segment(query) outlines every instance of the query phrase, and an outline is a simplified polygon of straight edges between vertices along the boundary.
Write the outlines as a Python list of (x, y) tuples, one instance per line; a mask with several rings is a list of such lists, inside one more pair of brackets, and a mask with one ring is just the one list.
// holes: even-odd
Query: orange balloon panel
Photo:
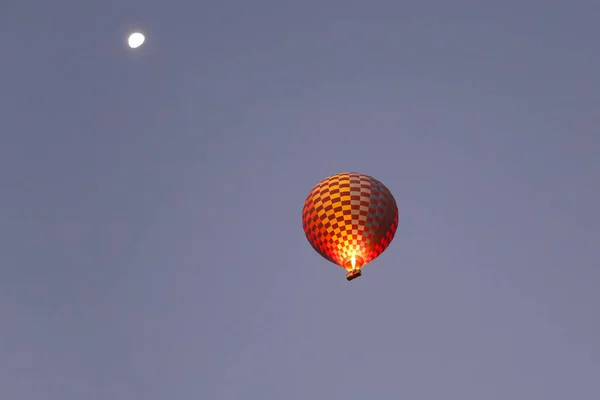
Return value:
[(387, 187), (374, 178), (363, 174), (345, 172), (328, 177), (315, 186), (306, 199), (302, 215), (304, 232), (312, 247), (324, 258), (349, 270), (362, 267), (380, 255), (389, 245), (393, 239), (397, 229), (399, 215), (396, 201)]

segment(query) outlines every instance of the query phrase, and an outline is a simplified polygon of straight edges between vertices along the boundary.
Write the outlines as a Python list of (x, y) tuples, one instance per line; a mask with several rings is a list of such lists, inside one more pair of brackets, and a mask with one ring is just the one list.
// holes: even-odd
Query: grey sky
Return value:
[[(0, 397), (4, 400), (230, 400), (357, 399), (389, 400), (594, 400), (600, 398), (600, 322), (598, 316), (600, 269), (600, 48), (599, 1), (315, 1), (75, 1), (7, 0), (0, 5), (0, 111)], [(395, 194), (400, 210), (400, 227), (391, 247), (349, 284), (342, 269), (320, 258), (309, 246), (301, 229), (301, 210), (308, 191), (325, 176), (344, 171), (359, 171), (380, 179)], [(138, 27), (146, 33), (146, 44), (135, 53), (125, 47), (126, 33)]]

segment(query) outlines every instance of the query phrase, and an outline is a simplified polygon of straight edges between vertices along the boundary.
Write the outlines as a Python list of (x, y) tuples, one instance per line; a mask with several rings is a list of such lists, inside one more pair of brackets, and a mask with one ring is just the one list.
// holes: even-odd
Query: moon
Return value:
[(134, 49), (139, 47), (145, 42), (145, 38), (143, 34), (138, 32), (136, 32), (131, 34), (128, 38), (128, 44), (130, 48)]

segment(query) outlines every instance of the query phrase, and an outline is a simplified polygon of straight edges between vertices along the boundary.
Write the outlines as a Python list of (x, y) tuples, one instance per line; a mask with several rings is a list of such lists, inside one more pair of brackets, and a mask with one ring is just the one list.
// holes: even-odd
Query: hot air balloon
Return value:
[(303, 227), (306, 237), (314, 250), (327, 260), (338, 265), (347, 270), (346, 279), (350, 281), (362, 275), (360, 269), (383, 253), (394, 238), (398, 224), (399, 214), (396, 202), (390, 191), (383, 183), (368, 175), (352, 172), (345, 172), (328, 177), (315, 186), (306, 198), (302, 214)]

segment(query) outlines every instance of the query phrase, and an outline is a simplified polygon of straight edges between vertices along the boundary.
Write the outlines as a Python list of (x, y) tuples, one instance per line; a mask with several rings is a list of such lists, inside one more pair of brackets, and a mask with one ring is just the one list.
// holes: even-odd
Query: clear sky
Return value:
[[(600, 398), (600, 210), (600, 23), (600, 1), (488, 1), (306, 0), (302, 1), (8, 0), (0, 3), (0, 397), (4, 400), (293, 400), (297, 399), (392, 400), (595, 400)], [(300, 215), (307, 192), (321, 179), (344, 170), (362, 172), (380, 179), (394, 193), (400, 210), (400, 225), (394, 243), (354, 281), (346, 282), (344, 270), (320, 258), (305, 240)], [(127, 34), (136, 28), (146, 33), (146, 44), (135, 52), (126, 47)]]

